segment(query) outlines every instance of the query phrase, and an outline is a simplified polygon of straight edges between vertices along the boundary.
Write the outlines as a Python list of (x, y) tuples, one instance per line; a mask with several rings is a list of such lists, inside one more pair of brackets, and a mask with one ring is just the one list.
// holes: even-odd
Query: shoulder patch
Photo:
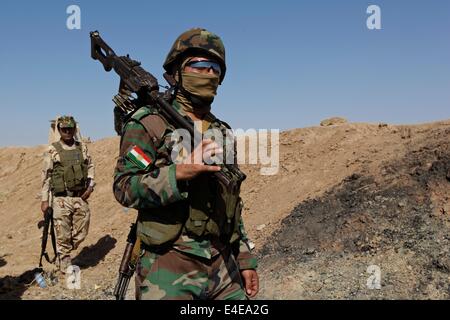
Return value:
[(150, 135), (158, 140), (160, 140), (163, 136), (166, 130), (169, 126), (169, 125), (163, 117), (159, 115), (155, 114), (152, 114), (145, 117), (140, 120), (141, 124), (143, 125), (145, 129)]
[(127, 152), (126, 156), (129, 160), (136, 164), (139, 168), (144, 169), (146, 169), (152, 162), (151, 158), (145, 154), (143, 150), (137, 146), (135, 145), (130, 148), (131, 149)]

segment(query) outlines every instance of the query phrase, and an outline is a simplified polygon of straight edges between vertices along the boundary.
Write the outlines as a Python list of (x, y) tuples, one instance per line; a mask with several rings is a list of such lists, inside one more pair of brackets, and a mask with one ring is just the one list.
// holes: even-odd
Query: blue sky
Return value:
[[(450, 2), (441, 0), (415, 1), (310, 0), (306, 1), (169, 1), (50, 1), (2, 1), (0, 16), (0, 109), (0, 146), (20, 145), (27, 146), (46, 143), (49, 121), (59, 114), (73, 114), (81, 124), (82, 133), (94, 140), (114, 136), (111, 98), (116, 94), (119, 78), (113, 73), (106, 73), (98, 62), (90, 58), (89, 32), (97, 29), (118, 55), (129, 54), (140, 62), (164, 84), (162, 63), (175, 38), (188, 28), (200, 26), (219, 34), (226, 45), (228, 72), (213, 106), (213, 112), (236, 128), (273, 128), (286, 129), (317, 125), (322, 119), (332, 116), (342, 116), (356, 122), (420, 123), (450, 118)], [(73, 3), (81, 8), (81, 30), (67, 30), (66, 25), (66, 8)], [(366, 8), (372, 4), (380, 6), (382, 30), (368, 30)]]

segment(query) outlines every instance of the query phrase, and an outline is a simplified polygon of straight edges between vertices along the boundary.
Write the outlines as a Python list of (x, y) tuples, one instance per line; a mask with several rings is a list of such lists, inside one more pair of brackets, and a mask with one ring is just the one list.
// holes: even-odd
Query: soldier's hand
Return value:
[(256, 270), (252, 269), (247, 269), (249, 270), (245, 270), (241, 271), (241, 275), (244, 283), (244, 287), (247, 294), (250, 298), (251, 298), (255, 297), (259, 290), (259, 279)]
[(81, 197), (85, 202), (88, 199), (93, 191), (93, 187), (89, 186), (86, 190), (81, 196)]
[(221, 170), (220, 166), (215, 166), (200, 164), (180, 164), (176, 165), (176, 180), (190, 180), (194, 178), (200, 174), (206, 172), (217, 172)]
[(197, 146), (190, 156), (186, 157), (189, 163), (176, 164), (176, 180), (190, 180), (194, 178), (200, 174), (206, 172), (217, 172), (221, 170), (220, 166), (208, 165), (203, 164), (203, 159), (208, 159), (216, 155), (223, 153), (223, 150), (213, 141), (209, 139), (205, 139), (199, 146)]
[(45, 213), (49, 207), (49, 202), (47, 201), (42, 201), (41, 204), (41, 210), (45, 215)]

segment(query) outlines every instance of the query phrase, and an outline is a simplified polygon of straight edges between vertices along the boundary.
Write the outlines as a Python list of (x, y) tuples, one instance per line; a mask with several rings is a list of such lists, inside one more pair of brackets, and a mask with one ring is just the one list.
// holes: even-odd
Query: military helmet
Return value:
[(59, 128), (74, 128), (76, 127), (76, 123), (73, 117), (65, 115), (58, 118), (57, 124)]
[(223, 81), (226, 71), (225, 54), (224, 44), (218, 35), (201, 28), (194, 28), (182, 33), (175, 41), (167, 56), (163, 66), (167, 72), (172, 73), (174, 65), (182, 62), (183, 58), (190, 54), (200, 53), (207, 54), (217, 59), (222, 68), (220, 83)]

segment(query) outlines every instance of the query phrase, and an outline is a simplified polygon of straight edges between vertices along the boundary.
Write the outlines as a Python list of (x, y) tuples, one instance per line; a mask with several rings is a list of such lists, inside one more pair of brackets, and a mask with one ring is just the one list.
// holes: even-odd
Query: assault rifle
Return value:
[(133, 223), (130, 228), (129, 234), (128, 234), (126, 247), (122, 258), (119, 270), (119, 276), (114, 291), (114, 295), (117, 300), (124, 300), (126, 292), (130, 279), (133, 274), (135, 270), (139, 252), (134, 248), (137, 238), (136, 234), (137, 228), (136, 223)]
[[(57, 255), (56, 246), (56, 238), (54, 228), (53, 214), (53, 210), (50, 206), (44, 214), (43, 234), (42, 236), (41, 251), (39, 263), (39, 268), (42, 268), (42, 259), (44, 256), (48, 263), (54, 263), (56, 259)], [(46, 248), (48, 237), (49, 229), (50, 227), (50, 230), (52, 245), (54, 252), (55, 255), (53, 259), (50, 259), (47, 252), (46, 253)]]
[[(164, 73), (164, 78), (168, 81), (171, 86), (166, 92), (160, 94), (158, 80), (151, 74), (141, 67), (141, 63), (126, 56), (117, 56), (113, 50), (100, 36), (99, 31), (94, 31), (90, 33), (91, 43), (91, 57), (95, 60), (100, 61), (107, 72), (113, 70), (120, 76), (119, 94), (115, 96), (113, 100), (116, 104), (115, 115), (117, 114), (123, 118), (128, 117), (140, 107), (129, 98), (133, 94), (137, 95), (137, 100), (155, 106), (163, 117), (176, 128), (184, 129), (188, 131), (192, 139), (191, 145), (196, 146), (202, 141), (194, 141), (197, 137), (201, 137), (201, 134), (194, 134), (195, 130), (194, 126), (173, 108), (169, 102), (171, 99), (171, 92), (175, 84), (170, 75)], [(229, 190), (234, 190), (240, 187), (240, 184), (245, 180), (246, 176), (235, 164), (224, 164), (221, 171), (213, 173), (217, 179)], [(116, 132), (121, 133), (122, 128), (119, 128), (116, 122)], [(238, 183), (234, 182), (233, 176), (238, 177)]]

